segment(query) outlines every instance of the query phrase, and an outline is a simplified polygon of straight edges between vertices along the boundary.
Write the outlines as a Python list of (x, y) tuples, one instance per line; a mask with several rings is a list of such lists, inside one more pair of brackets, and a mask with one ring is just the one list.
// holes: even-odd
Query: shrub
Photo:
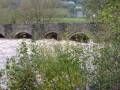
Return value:
[(28, 47), (25, 42), (23, 42), (19, 51), (18, 55), (9, 59), (8, 63), (6, 67), (7, 74), (8, 80), (8, 86), (10, 89), (11, 90), (74, 90), (77, 88), (81, 88), (79, 89), (84, 90), (86, 86), (87, 82), (87, 72), (86, 65), (85, 60), (79, 57), (84, 55), (84, 52), (82, 48), (77, 46), (69, 45), (67, 45), (63, 46), (59, 44), (55, 45), (50, 48), (43, 48), (39, 46), (35, 45), (31, 45)]
[(112, 44), (111, 46), (107, 46), (102, 49), (101, 50), (100, 55), (101, 53), (101, 57), (97, 58), (96, 57), (95, 64), (97, 67), (96, 71), (93, 72), (97, 72), (95, 74), (95, 79), (93, 83), (93, 90), (119, 90), (120, 88), (120, 61), (119, 50), (118, 48), (120, 47), (116, 47), (116, 46)]

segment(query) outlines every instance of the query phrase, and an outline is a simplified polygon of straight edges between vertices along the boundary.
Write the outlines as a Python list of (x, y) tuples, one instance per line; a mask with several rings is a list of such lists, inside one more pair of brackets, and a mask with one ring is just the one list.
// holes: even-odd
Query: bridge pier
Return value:
[[(13, 24), (0, 25), (0, 36), (1, 38), (4, 37), (8, 39), (14, 39), (27, 38), (36, 40), (41, 39), (52, 39), (52, 38), (57, 40), (68, 39), (81, 42), (82, 37), (79, 37), (78, 33), (86, 37), (82, 38), (85, 40), (86, 43), (86, 40), (91, 39), (92, 33), (90, 29), (90, 24), (73, 23), (42, 23), (40, 24), (15, 24), (11, 25)], [(89, 29), (88, 27), (89, 25)]]

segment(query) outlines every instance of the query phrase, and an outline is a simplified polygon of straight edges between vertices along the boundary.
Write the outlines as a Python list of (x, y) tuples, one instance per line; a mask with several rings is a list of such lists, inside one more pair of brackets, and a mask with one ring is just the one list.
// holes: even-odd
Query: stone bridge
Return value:
[(38, 39), (54, 39), (58, 40), (67, 39), (80, 42), (87, 42), (91, 39), (95, 39), (93, 38), (94, 34), (94, 30), (93, 30), (96, 26), (95, 24), (87, 23), (43, 23), (41, 24), (12, 24), (0, 25), (0, 38), (13, 39), (19, 39), (24, 38), (37, 40)]

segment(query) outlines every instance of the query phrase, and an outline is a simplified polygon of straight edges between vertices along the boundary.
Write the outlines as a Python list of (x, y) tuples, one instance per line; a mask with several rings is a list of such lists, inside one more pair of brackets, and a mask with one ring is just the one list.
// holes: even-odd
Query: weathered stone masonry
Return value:
[(93, 32), (94, 27), (96, 27), (95, 24), (79, 23), (43, 23), (41, 24), (12, 24), (14, 25), (8, 24), (4, 25), (0, 25), (0, 38), (14, 39), (23, 38), (37, 39), (45, 39), (43, 38), (49, 39), (53, 38), (58, 40), (67, 39), (73, 39), (78, 38), (77, 34), (81, 34), (89, 38), (90, 39), (94, 38), (92, 37), (94, 33)]

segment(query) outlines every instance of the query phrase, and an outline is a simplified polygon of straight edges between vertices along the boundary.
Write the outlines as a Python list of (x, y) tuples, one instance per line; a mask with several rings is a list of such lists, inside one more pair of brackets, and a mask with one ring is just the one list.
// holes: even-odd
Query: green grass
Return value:
[[(88, 18), (82, 17), (80, 18), (55, 18), (48, 20), (48, 22), (55, 23), (87, 23), (91, 21), (86, 19)], [(10, 24), (10, 19), (8, 18), (0, 18), (0, 24)]]
[(57, 18), (52, 21), (53, 22), (68, 23), (86, 23), (90, 21), (88, 20), (84, 17), (80, 17), (82, 18)]

